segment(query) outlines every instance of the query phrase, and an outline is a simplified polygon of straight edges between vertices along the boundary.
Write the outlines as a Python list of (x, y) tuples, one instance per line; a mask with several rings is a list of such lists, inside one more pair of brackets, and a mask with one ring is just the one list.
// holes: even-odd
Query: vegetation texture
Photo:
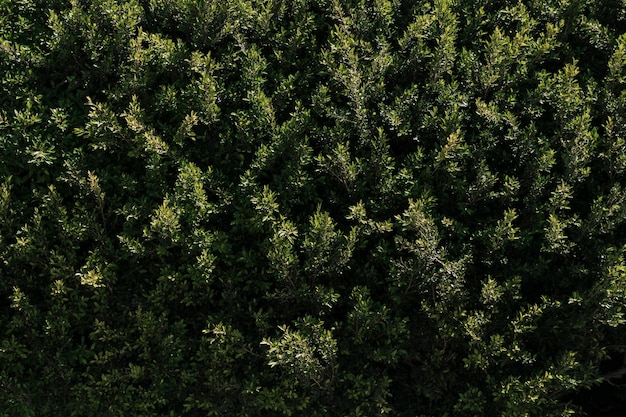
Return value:
[(0, 0), (0, 416), (511, 416), (624, 415), (626, 323), (626, 4), (625, 0), (433, 0)]

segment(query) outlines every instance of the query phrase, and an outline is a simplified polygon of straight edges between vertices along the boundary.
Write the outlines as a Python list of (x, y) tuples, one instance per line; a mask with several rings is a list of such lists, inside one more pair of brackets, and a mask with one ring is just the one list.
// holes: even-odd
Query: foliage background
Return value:
[(625, 0), (437, 1), (373, 0), (240, 0), (228, 2), (192, 0), (0, 0), (0, 416), (284, 415), (331, 416), (504, 416), (621, 415), (624, 409), (626, 188), (626, 4)]

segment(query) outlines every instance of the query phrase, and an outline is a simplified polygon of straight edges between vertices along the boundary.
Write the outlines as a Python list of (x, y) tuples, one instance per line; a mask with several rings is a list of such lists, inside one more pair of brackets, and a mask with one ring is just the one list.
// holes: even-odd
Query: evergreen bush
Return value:
[(513, 3), (485, 0), (233, 0), (0, 0), (0, 416), (519, 416), (623, 415), (626, 390), (626, 6), (625, 0), (538, 0)]

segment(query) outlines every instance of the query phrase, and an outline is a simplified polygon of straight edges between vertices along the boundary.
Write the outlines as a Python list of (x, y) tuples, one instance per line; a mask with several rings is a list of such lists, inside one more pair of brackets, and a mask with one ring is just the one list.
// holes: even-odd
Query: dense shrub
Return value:
[(70, 0), (0, 0), (0, 416), (255, 416), (278, 415), (335, 416), (518, 416), (605, 415), (623, 412), (626, 341), (626, 2), (619, 0), (464, 1), (340, 0)]

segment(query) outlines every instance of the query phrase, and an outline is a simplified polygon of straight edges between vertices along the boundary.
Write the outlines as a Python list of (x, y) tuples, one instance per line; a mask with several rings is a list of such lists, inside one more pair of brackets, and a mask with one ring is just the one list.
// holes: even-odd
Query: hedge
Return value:
[(625, 0), (526, 0), (515, 3), (490, 0), (232, 0), (0, 0), (0, 416), (519, 416), (624, 415), (626, 392), (626, 6)]

